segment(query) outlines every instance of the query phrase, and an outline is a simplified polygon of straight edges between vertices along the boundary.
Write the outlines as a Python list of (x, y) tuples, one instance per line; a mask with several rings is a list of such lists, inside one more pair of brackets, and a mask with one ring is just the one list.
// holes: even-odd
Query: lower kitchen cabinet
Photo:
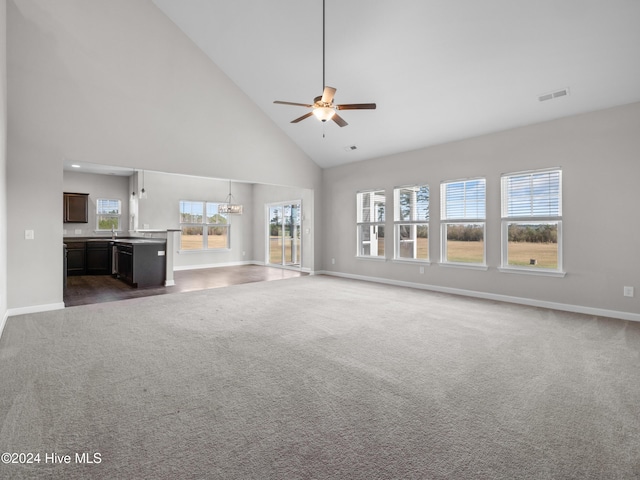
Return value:
[(86, 245), (86, 275), (108, 275), (112, 273), (112, 244), (108, 241), (88, 241)]
[(86, 242), (66, 242), (67, 250), (67, 276), (84, 275), (86, 271)]

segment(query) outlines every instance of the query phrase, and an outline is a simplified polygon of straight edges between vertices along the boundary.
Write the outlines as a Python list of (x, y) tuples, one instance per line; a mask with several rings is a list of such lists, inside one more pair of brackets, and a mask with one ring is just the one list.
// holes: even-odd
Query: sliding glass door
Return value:
[(267, 205), (268, 220), (267, 231), (268, 244), (267, 249), (267, 262), (269, 265), (288, 266), (301, 266), (301, 206), (300, 201), (274, 204)]

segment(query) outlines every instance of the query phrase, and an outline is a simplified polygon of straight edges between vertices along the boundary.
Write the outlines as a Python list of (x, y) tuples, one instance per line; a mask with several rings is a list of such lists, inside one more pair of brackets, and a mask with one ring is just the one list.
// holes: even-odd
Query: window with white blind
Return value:
[(441, 262), (455, 264), (485, 265), (485, 240), (486, 200), (486, 180), (481, 178), (442, 182), (440, 187), (441, 201)]
[(385, 190), (371, 190), (357, 193), (357, 256), (362, 257), (374, 257), (385, 258), (384, 240), (385, 204)]
[(501, 177), (502, 203), (502, 268), (562, 272), (562, 260), (561, 238), (562, 230), (562, 173), (560, 169), (551, 169), (507, 174)]
[(228, 222), (228, 214), (219, 212), (219, 203), (200, 201), (179, 201), (180, 215), (180, 221), (181, 237), (180, 250), (198, 250), (229, 249), (229, 234), (230, 226)]
[(429, 189), (428, 185), (399, 187), (394, 189), (394, 223), (395, 251), (394, 258), (398, 260), (406, 260), (429, 261), (428, 235), (429, 215)]
[(120, 199), (97, 199), (96, 204), (96, 231), (120, 231), (121, 203)]

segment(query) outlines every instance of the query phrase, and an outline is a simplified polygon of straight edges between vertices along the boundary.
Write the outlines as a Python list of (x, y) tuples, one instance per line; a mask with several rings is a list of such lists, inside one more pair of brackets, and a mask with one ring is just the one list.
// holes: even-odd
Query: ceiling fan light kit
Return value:
[(326, 106), (324, 107), (315, 107), (313, 111), (313, 114), (322, 122), (326, 122), (326, 121), (331, 119), (335, 114), (336, 113), (334, 109), (330, 107)]
[(336, 89), (325, 85), (325, 0), (323, 0), (323, 94), (315, 98), (313, 104), (309, 104), (281, 101), (274, 101), (275, 104), (282, 104), (287, 105), (300, 106), (313, 109), (312, 111), (291, 121), (291, 123), (297, 123), (313, 115), (322, 122), (332, 120), (341, 127), (348, 125), (346, 121), (335, 112), (338, 110), (353, 110), (376, 109), (376, 103), (352, 104), (346, 104), (334, 105), (333, 101)]

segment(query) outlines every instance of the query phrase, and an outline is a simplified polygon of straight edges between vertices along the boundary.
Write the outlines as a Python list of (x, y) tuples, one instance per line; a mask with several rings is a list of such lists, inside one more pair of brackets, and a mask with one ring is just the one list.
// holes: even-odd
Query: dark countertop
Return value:
[(131, 238), (129, 239), (118, 239), (112, 240), (114, 243), (119, 244), (142, 245), (147, 244), (162, 244), (162, 245), (166, 244), (166, 239), (140, 238)]
[(118, 244), (142, 245), (147, 244), (166, 244), (166, 239), (156, 238), (127, 237), (117, 237), (113, 239), (110, 237), (63, 237), (63, 243), (74, 242), (113, 242)]

